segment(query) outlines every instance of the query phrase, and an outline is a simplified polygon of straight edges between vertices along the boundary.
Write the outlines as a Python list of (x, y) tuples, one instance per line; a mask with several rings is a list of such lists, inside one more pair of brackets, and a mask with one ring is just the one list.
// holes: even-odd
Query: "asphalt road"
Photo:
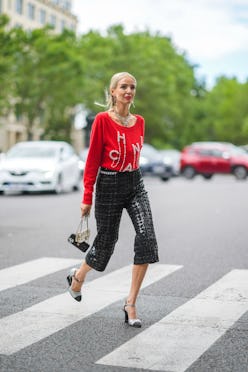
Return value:
[[(84, 256), (67, 242), (67, 237), (79, 224), (81, 192), (61, 195), (18, 195), (0, 196), (0, 372), (75, 371), (154, 371), (223, 372), (248, 372), (248, 231), (247, 226), (248, 196), (248, 181), (237, 181), (231, 177), (216, 177), (209, 181), (198, 178), (190, 182), (179, 178), (165, 183), (146, 177), (145, 182), (150, 198), (159, 246), (160, 263), (150, 266), (151, 277), (142, 290), (138, 302), (139, 316), (143, 322), (142, 329), (132, 329), (124, 324), (123, 304), (126, 286), (133, 255), (132, 250), (134, 230), (125, 211), (123, 215), (118, 243), (105, 273), (89, 272), (82, 303), (78, 304), (69, 296), (65, 279), (69, 268), (74, 266), (72, 259), (76, 262)], [(93, 212), (90, 219), (91, 237), (95, 232)], [(42, 272), (37, 276), (36, 263)], [(53, 258), (52, 262), (46, 259), (40, 263), (44, 257)]]

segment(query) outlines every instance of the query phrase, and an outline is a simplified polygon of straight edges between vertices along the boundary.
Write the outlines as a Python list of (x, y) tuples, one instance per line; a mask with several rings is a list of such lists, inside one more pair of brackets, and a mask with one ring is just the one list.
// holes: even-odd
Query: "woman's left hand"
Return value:
[(90, 214), (91, 209), (91, 205), (86, 204), (82, 203), (81, 205), (81, 209), (82, 217), (87, 216), (91, 215)]

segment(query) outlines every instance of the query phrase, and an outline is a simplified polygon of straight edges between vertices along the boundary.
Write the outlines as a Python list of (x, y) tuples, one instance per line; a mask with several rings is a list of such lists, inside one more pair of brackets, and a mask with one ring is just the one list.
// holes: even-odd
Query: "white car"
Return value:
[(58, 193), (65, 191), (69, 191), (78, 189), (80, 181), (80, 171), (78, 165), (79, 159), (71, 145), (66, 142), (60, 141), (28, 141), (21, 142), (13, 146), (6, 154), (0, 165), (0, 192), (36, 192), (48, 191)]
[(170, 165), (172, 168), (172, 176), (179, 176), (180, 172), (180, 159), (181, 153), (179, 150), (175, 149), (166, 149), (162, 150), (159, 150), (165, 164)]
[(85, 168), (87, 158), (88, 154), (89, 148), (85, 148), (80, 152), (79, 157), (79, 166), (82, 177), (83, 176)]

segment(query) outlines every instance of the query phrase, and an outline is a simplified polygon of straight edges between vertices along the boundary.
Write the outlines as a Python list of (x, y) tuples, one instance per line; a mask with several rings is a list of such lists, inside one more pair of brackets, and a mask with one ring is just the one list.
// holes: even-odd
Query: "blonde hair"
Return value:
[(115, 105), (115, 101), (113, 96), (112, 95), (111, 90), (116, 88), (120, 80), (127, 76), (134, 80), (136, 86), (137, 84), (137, 82), (135, 77), (129, 73), (127, 72), (120, 72), (113, 75), (110, 81), (109, 90), (110, 91), (106, 92), (106, 105), (108, 109), (112, 109)]

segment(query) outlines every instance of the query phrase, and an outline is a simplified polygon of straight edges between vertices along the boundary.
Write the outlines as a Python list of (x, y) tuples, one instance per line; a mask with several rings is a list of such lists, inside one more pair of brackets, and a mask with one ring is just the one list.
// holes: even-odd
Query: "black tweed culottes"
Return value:
[(115, 245), (118, 239), (120, 221), (123, 209), (126, 208), (135, 229), (136, 234), (134, 244), (134, 264), (138, 264), (153, 263), (158, 261), (158, 248), (153, 223), (149, 200), (144, 185), (140, 170), (136, 170), (132, 172), (116, 172), (110, 171), (104, 168), (101, 168), (98, 175), (96, 186), (95, 211), (97, 230), (97, 234), (91, 247), (85, 258), (87, 264), (96, 270), (100, 271), (104, 271), (114, 250)]

